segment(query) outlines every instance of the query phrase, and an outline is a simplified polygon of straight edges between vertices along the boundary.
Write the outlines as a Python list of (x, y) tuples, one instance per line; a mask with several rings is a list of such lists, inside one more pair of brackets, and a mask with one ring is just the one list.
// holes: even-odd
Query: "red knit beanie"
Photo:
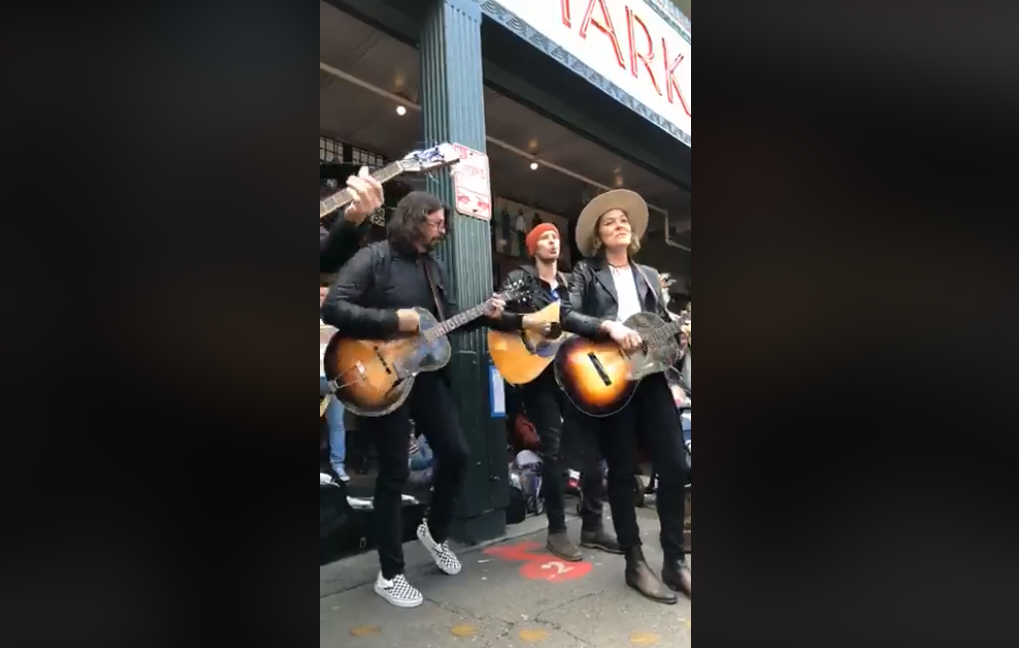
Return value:
[(527, 249), (530, 256), (534, 256), (539, 239), (543, 236), (543, 234), (550, 231), (555, 232), (559, 236), (558, 228), (552, 223), (543, 222), (532, 229), (528, 234), (525, 240)]

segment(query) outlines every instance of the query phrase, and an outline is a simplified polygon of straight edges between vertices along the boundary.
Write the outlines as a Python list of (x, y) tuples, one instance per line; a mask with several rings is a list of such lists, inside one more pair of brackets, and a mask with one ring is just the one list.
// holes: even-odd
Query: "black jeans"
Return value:
[(631, 402), (621, 411), (601, 420), (601, 440), (609, 469), (608, 480), (609, 500), (618, 541), (624, 552), (641, 546), (640, 533), (636, 517), (636, 494), (634, 488), (637, 442), (644, 448), (649, 456), (653, 458), (659, 481), (656, 502), (661, 529), (660, 541), (666, 560), (684, 561), (683, 523), (685, 516), (685, 486), (686, 468), (680, 419), (665, 377), (661, 374), (654, 374), (644, 379), (638, 387)]
[(390, 579), (404, 571), (401, 525), (401, 495), (409, 474), (410, 416), (427, 440), (435, 456), (434, 488), (428, 518), (429, 529), (434, 540), (439, 543), (447, 539), (455, 502), (470, 453), (458, 421), (449, 387), (437, 373), (423, 373), (418, 376), (409, 397), (403, 406), (387, 416), (362, 419), (362, 425), (376, 444), (379, 466), (374, 499), (374, 512), (379, 559), (383, 578)]
[(582, 492), (581, 508), (582, 532), (592, 532), (600, 530), (603, 524), (603, 482), (605, 474), (600, 461), (604, 456), (600, 443), (600, 419), (587, 416), (575, 408), (568, 400), (564, 398), (563, 409), (565, 436), (569, 447), (574, 450), (569, 454), (573, 459), (572, 465), (578, 468), (581, 475), (580, 487)]
[(522, 397), (527, 416), (534, 426), (540, 441), (540, 455), (542, 459), (542, 496), (545, 502), (549, 533), (566, 531), (564, 500), (563, 464), (561, 455), (562, 425), (559, 398), (560, 391), (555, 381), (554, 368), (551, 364), (535, 380), (521, 387)]

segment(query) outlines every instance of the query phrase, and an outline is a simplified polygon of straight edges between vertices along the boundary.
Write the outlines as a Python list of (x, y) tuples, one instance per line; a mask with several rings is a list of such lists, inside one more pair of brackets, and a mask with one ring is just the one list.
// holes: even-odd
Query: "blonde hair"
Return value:
[[(592, 246), (592, 256), (597, 255), (603, 247), (603, 243), (601, 239), (599, 231), (602, 219), (604, 215), (603, 213), (596, 221), (594, 227)], [(640, 243), (637, 237), (633, 235), (633, 231), (631, 226), (631, 242), (627, 248), (628, 257), (632, 258), (640, 251), (641, 247)], [(625, 211), (621, 210), (624, 214), (629, 220), (629, 216)]]

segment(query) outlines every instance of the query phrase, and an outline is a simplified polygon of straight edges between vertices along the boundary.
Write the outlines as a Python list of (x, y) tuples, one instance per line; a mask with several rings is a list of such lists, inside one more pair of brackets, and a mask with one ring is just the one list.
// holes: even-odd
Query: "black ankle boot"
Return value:
[(692, 599), (691, 590), (691, 574), (690, 570), (685, 563), (675, 560), (665, 559), (662, 571), (662, 582), (672, 590), (683, 592), (687, 597)]
[(639, 547), (626, 552), (625, 580), (627, 584), (649, 599), (666, 604), (675, 604), (678, 600), (675, 594), (660, 581), (650, 568), (645, 559), (642, 551)]
[(613, 536), (605, 531), (604, 528), (600, 527), (594, 531), (581, 530), (581, 547), (599, 549), (606, 552), (616, 554), (622, 554), (623, 552), (618, 543), (617, 539)]

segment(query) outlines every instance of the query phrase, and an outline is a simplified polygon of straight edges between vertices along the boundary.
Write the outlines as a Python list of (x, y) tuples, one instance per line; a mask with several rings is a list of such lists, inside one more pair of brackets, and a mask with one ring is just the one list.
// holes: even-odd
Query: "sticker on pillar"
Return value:
[(459, 144), (452, 145), (460, 157), (460, 162), (453, 167), (454, 190), (456, 199), (456, 211), (464, 215), (487, 221), (492, 221), (492, 205), (489, 169), (489, 161), (486, 154), (466, 147)]
[(504, 418), (506, 414), (505, 407), (505, 384), (503, 379), (497, 368), (493, 365), (489, 365), (490, 387), (490, 410), (492, 418)]

